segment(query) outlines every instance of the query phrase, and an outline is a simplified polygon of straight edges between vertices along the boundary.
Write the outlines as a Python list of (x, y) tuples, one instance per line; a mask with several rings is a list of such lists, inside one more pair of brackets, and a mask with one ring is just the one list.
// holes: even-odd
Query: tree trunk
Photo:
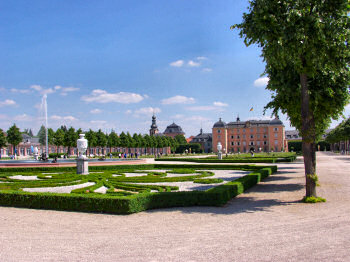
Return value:
[(312, 196), (317, 197), (316, 190), (316, 181), (317, 183), (316, 174), (316, 142), (315, 144), (316, 136), (315, 123), (313, 113), (310, 109), (309, 92), (307, 83), (308, 79), (306, 74), (300, 74), (301, 90), (301, 118), (302, 126), (302, 148), (304, 160), (305, 173), (306, 181), (306, 197)]

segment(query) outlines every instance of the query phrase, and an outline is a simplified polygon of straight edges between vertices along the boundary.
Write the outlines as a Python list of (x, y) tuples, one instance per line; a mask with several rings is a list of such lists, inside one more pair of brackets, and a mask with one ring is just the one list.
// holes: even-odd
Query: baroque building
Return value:
[(150, 131), (149, 129), (150, 136), (153, 136), (159, 133), (159, 132), (156, 122), (156, 117), (153, 113), (152, 119), (152, 123)]
[(255, 120), (241, 121), (238, 116), (235, 122), (225, 123), (220, 117), (219, 121), (214, 124), (212, 129), (213, 143), (213, 151), (217, 153), (217, 146), (218, 142), (221, 142), (223, 148), (223, 152), (229, 153), (248, 152), (252, 150), (256, 152), (271, 152), (288, 151), (288, 144), (285, 135), (285, 128), (282, 122), (277, 118), (270, 120)]
[(201, 149), (202, 149), (204, 153), (210, 153), (212, 150), (212, 134), (210, 133), (203, 133), (203, 131), (201, 127), (200, 132), (197, 136), (193, 137), (190, 143), (197, 143), (201, 145)]

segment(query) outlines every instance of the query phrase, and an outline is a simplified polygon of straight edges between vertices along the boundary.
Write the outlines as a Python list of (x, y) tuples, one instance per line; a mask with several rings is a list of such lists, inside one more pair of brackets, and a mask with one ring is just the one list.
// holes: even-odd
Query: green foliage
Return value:
[(305, 196), (302, 200), (302, 202), (307, 203), (313, 203), (326, 202), (326, 199), (320, 197), (316, 197), (312, 196), (308, 197)]
[(337, 143), (337, 142), (349, 140), (350, 136), (350, 118), (348, 118), (341, 123), (327, 135), (326, 140), (327, 142), (332, 143)]
[[(302, 152), (302, 141), (298, 140), (290, 140), (292, 141), (288, 141), (288, 147), (289, 149), (294, 151), (295, 152)], [(330, 144), (328, 142), (324, 141), (319, 141), (316, 145), (317, 149), (319, 147), (321, 152), (322, 151), (326, 150), (329, 151), (330, 149)]]
[(13, 145), (14, 150), (16, 146), (21, 142), (22, 142), (22, 135), (18, 127), (14, 124), (7, 130), (7, 142), (12, 145)]
[(46, 130), (44, 125), (41, 125), (41, 126), (37, 134), (38, 139), (39, 137), (39, 142), (41, 145), (45, 145), (46, 143)]
[[(0, 149), (6, 146), (7, 144), (7, 140), (4, 133), (2, 129), (0, 127)], [(1, 151), (0, 153), (1, 155)]]

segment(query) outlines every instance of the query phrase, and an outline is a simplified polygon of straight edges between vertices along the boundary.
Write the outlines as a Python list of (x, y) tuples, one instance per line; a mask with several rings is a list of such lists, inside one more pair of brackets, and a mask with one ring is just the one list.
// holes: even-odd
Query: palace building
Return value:
[(212, 130), (212, 138), (213, 152), (217, 152), (217, 145), (220, 141), (223, 149), (223, 153), (229, 153), (248, 152), (252, 150), (256, 152), (271, 152), (288, 151), (288, 144), (285, 135), (285, 128), (281, 120), (277, 118), (270, 120), (255, 120), (241, 121), (238, 116), (235, 122), (225, 123), (220, 117), (219, 121), (214, 124)]
[(174, 137), (178, 135), (182, 135), (184, 136), (185, 134), (180, 126), (174, 123), (174, 122), (170, 125), (166, 127), (165, 131), (163, 133), (159, 133), (159, 131), (156, 122), (156, 117), (154, 114), (152, 117), (152, 124), (150, 130), (149, 129), (150, 136), (160, 136), (164, 135), (169, 137), (176, 138)]

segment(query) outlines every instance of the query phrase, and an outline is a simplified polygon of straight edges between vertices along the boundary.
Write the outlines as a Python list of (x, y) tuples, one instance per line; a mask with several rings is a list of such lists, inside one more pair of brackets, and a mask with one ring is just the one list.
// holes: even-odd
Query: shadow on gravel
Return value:
[(282, 170), (297, 169), (304, 169), (304, 167), (278, 167), (278, 170)]
[[(283, 176), (275, 175), (273, 175), (267, 178), (268, 179), (263, 180), (263, 182), (276, 181), (280, 181), (287, 180), (291, 179), (291, 177)], [(283, 173), (280, 174), (288, 173), (287, 172), (283, 172)], [(296, 173), (294, 172), (288, 172), (289, 173)]]
[(269, 212), (271, 207), (276, 206), (283, 206), (290, 205), (298, 203), (301, 203), (301, 201), (296, 201), (284, 202), (274, 199), (270, 199), (258, 200), (252, 197), (238, 197), (240, 198), (230, 200), (225, 206), (221, 207), (202, 207), (198, 206), (194, 207), (187, 207), (171, 208), (156, 210), (150, 210), (144, 212), (160, 212), (158, 213), (173, 211), (177, 210), (187, 214), (198, 213), (218, 214), (223, 215), (228, 215), (242, 213), (251, 213), (261, 211)]
[(343, 160), (348, 161), (350, 161), (350, 157), (346, 158), (348, 157), (341, 157), (343, 158), (337, 157), (334, 159), (345, 161)]
[(267, 192), (271, 193), (278, 192), (289, 192), (296, 191), (300, 190), (304, 188), (304, 186), (299, 184), (262, 184), (264, 183), (260, 184), (259, 185), (254, 191), (255, 192), (262, 192), (266, 193)]

